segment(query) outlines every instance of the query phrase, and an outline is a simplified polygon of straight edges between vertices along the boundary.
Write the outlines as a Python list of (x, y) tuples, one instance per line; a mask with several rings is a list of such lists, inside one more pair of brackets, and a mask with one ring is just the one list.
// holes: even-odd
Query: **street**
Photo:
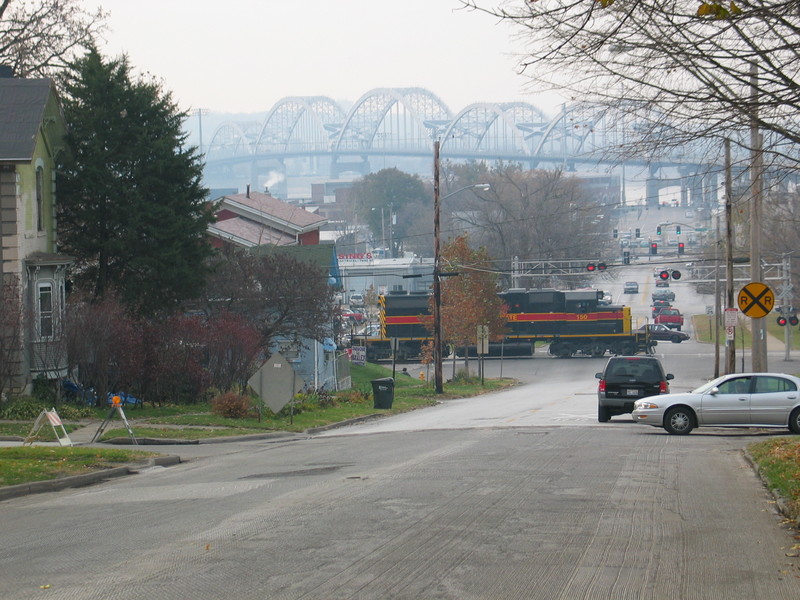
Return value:
[[(85, 488), (24, 497), (1, 502), (0, 597), (70, 599), (366, 598), (519, 599), (794, 599), (800, 597), (800, 569), (793, 535), (743, 453), (748, 444), (789, 432), (754, 429), (700, 429), (683, 438), (633, 422), (626, 414), (598, 424), (595, 374), (606, 359), (554, 359), (538, 352), (535, 358), (486, 361), (487, 376), (518, 377), (520, 386), (480, 397), (445, 401), (431, 408), (294, 438), (156, 448), (183, 457), (184, 463)], [(713, 348), (691, 340), (679, 344), (661, 343), (656, 349), (667, 370), (676, 374), (673, 391), (688, 390), (713, 376)], [(627, 300), (639, 314), (647, 315), (648, 284), (638, 297)], [(682, 306), (706, 301), (675, 285)], [(773, 369), (793, 371), (797, 364), (773, 361)], [(619, 281), (607, 282), (617, 301)]]

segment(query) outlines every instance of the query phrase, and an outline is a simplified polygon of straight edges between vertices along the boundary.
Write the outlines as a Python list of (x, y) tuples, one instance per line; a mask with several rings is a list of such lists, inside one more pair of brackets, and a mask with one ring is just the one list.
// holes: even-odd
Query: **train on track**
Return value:
[[(561, 358), (583, 355), (601, 357), (607, 353), (628, 355), (651, 352), (654, 344), (645, 333), (632, 329), (631, 307), (603, 304), (603, 291), (591, 290), (569, 290), (539, 289), (535, 290), (511, 289), (499, 294), (506, 307), (507, 328), (502, 341), (489, 343), (489, 356), (533, 355), (537, 343), (549, 345), (549, 354)], [(398, 360), (414, 359), (420, 355), (423, 345), (432, 340), (429, 293), (415, 293), (393, 292), (379, 297), (380, 330), (374, 337), (365, 337), (367, 360), (372, 361), (391, 358), (393, 342), (395, 346), (394, 356)], [(475, 354), (474, 346), (468, 352)]]

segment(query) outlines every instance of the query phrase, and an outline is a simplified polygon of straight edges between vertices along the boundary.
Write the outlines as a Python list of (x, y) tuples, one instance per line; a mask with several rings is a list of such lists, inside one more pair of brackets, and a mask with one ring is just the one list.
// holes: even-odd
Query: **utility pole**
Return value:
[(433, 292), (434, 308), (433, 312), (434, 346), (433, 352), (434, 358), (434, 372), (435, 394), (443, 394), (442, 350), (441, 290), (440, 275), (440, 209), (439, 205), (440, 185), (440, 143), (437, 139), (434, 143), (434, 177), (433, 181), (434, 193), (434, 256), (433, 279)]
[[(758, 115), (757, 66), (753, 64), (750, 71), (751, 85), (751, 204), (750, 224), (751, 282), (761, 282), (763, 275), (761, 259), (762, 195), (763, 195), (762, 182), (763, 159), (762, 152), (763, 137), (760, 133), (757, 117)], [(752, 372), (767, 372), (766, 333), (765, 322), (763, 318), (755, 318), (751, 320), (752, 344)]]
[[(726, 309), (734, 309), (733, 271), (733, 238), (732, 215), (732, 199), (733, 187), (732, 182), (731, 159), (730, 140), (725, 138), (725, 208), (726, 230)], [(726, 339), (726, 349), (725, 374), (735, 373), (735, 328), (733, 339)]]

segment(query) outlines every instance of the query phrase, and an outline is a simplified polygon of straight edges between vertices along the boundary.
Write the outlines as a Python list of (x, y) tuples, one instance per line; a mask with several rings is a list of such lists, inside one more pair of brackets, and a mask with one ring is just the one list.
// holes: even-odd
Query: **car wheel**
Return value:
[(791, 433), (800, 434), (800, 408), (795, 408), (797, 409), (793, 410), (789, 418), (789, 429), (793, 432)]
[(682, 341), (681, 337), (675, 335), (671, 337), (671, 342), (674, 343), (679, 343)]
[(676, 435), (685, 435), (690, 433), (694, 427), (694, 417), (690, 411), (683, 407), (676, 407), (667, 411), (664, 417), (663, 427), (668, 433)]
[(604, 423), (610, 421), (610, 413), (607, 407), (598, 406), (598, 422)]

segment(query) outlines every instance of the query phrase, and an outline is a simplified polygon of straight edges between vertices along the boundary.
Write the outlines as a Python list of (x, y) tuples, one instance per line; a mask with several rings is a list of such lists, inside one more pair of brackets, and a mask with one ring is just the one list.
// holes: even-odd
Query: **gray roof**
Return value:
[(28, 161), (32, 159), (38, 130), (42, 123), (46, 106), (53, 86), (51, 79), (24, 79), (0, 77), (0, 161)]

